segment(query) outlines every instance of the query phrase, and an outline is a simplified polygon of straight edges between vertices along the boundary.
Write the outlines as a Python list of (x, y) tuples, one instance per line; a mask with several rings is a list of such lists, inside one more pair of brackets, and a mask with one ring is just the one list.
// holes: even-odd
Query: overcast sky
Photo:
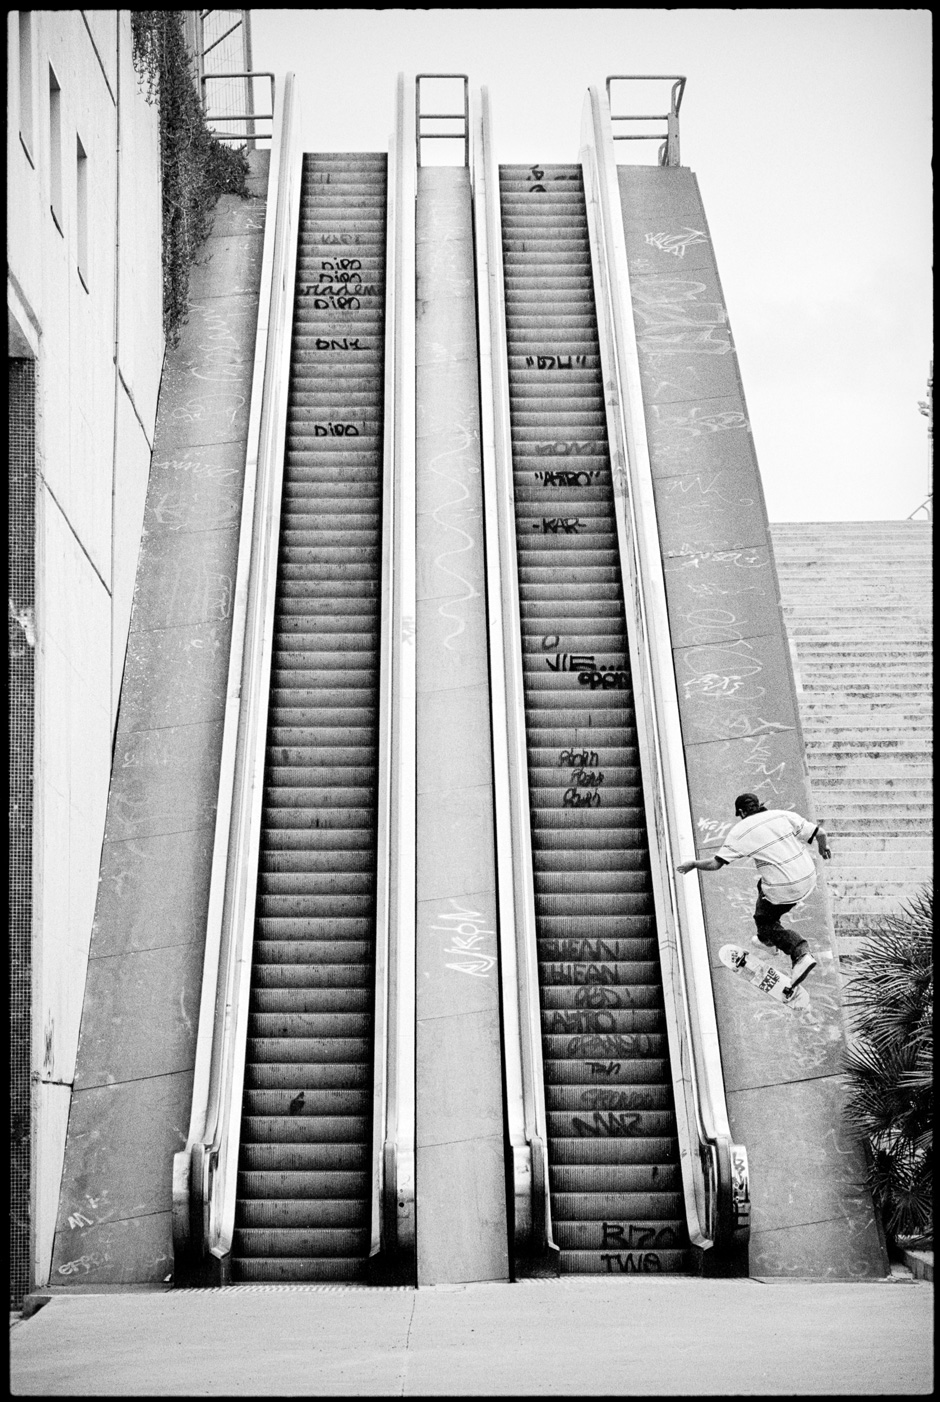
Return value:
[[(577, 161), (585, 90), (613, 73), (685, 75), (688, 80), (681, 111), (681, 160), (698, 176), (730, 317), (771, 520), (905, 519), (927, 496), (927, 420), (921, 414), (932, 351), (931, 15), (920, 9), (466, 9), (252, 10), (253, 66), (297, 75), (305, 151), (386, 150), (392, 127), (397, 73), (466, 72), (473, 88), (489, 87), (497, 157), (500, 162)], [(650, 161), (656, 147), (619, 142), (618, 158)]]

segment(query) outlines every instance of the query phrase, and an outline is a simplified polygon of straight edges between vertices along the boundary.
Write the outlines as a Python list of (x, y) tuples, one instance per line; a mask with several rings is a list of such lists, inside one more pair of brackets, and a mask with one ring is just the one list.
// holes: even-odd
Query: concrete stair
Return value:
[(793, 653), (799, 705), (816, 814), (831, 837), (835, 855), (826, 872), (841, 960), (850, 961), (871, 918), (894, 911), (932, 877), (932, 613), (931, 590), (932, 524), (924, 521), (777, 523), (770, 527), (784, 613)]

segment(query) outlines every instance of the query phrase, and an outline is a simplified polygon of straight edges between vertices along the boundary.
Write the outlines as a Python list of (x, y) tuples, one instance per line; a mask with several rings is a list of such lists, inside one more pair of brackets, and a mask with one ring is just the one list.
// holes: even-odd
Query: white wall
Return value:
[[(47, 1281), (105, 820), (113, 735), (131, 608), (164, 347), (161, 320), (162, 279), (158, 112), (140, 93), (132, 63), (130, 11), (32, 11), (32, 92), (20, 91), (19, 11), (8, 15), (8, 313), (11, 355), (32, 351), (37, 361), (36, 660), (33, 962), (33, 1212), (35, 1285)], [(62, 195), (58, 228), (51, 214), (49, 64), (60, 84)], [(84, 281), (78, 274), (77, 135), (87, 155), (87, 262)], [(32, 114), (31, 161), (21, 141), (22, 113), (29, 102)]]

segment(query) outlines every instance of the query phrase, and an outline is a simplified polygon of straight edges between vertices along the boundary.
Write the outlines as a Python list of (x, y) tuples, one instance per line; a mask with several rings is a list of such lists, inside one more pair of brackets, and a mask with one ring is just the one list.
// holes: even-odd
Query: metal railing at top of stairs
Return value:
[(698, 884), (677, 879), (675, 863), (695, 847), (642, 396), (623, 222), (607, 98), (592, 86), (585, 101), (581, 151), (604, 382), (618, 537), (623, 575), (645, 803), (651, 844), (650, 855), (686, 1213), (692, 1244), (703, 1253), (703, 1270), (745, 1274), (750, 1203), (746, 1149), (731, 1142), (701, 896)]
[(667, 122), (666, 139), (662, 140), (662, 133), (628, 133), (616, 132), (611, 125), (612, 140), (658, 140), (662, 141), (658, 154), (658, 163), (662, 166), (678, 166), (680, 162), (679, 137), (679, 112), (686, 82), (685, 76), (667, 75), (611, 75), (606, 78), (606, 94), (609, 107), (611, 100), (611, 82), (637, 82), (660, 81), (672, 82), (669, 112), (664, 114), (609, 114), (610, 124), (617, 122), (630, 122), (663, 121)]
[(481, 435), (487, 569), (487, 593), (502, 996), (504, 1072), (508, 1142), (512, 1159), (514, 1274), (558, 1271), (559, 1251), (552, 1238), (547, 1155), (547, 1120), (544, 1087), (526, 747), (519, 597), (512, 583), (517, 576), (505, 301), (498, 169), (492, 149), (488, 91), (484, 86), (474, 112), (471, 174), (473, 187), (481, 398)]
[[(249, 124), (245, 132), (224, 130), (216, 132), (217, 139), (224, 141), (242, 141), (254, 143), (259, 140), (273, 140), (276, 91), (275, 73), (268, 71), (252, 71), (204, 73), (200, 78), (203, 109), (210, 124), (237, 121), (244, 121)], [(270, 86), (271, 112), (250, 112), (230, 114), (213, 114), (209, 112), (209, 102), (206, 86), (209, 81), (253, 80), (257, 78), (268, 78)], [(272, 122), (271, 131), (256, 131), (254, 125), (257, 121)], [(252, 104), (254, 90), (252, 81)]]
[(225, 1281), (233, 1233), (264, 771), (267, 714), (290, 361), (292, 318), (302, 166), (293, 74), (287, 74), (275, 104), (242, 509), (234, 592), (230, 654), (190, 1125), (185, 1149), (173, 1156), (173, 1230), (176, 1280)]
[(373, 1121), (373, 1215), (370, 1254), (376, 1266), (375, 1278), (409, 1284), (414, 1278), (415, 1228), (416, 793), (415, 548), (415, 334), (416, 300), (415, 233), (416, 166), (413, 107), (404, 74), (397, 75), (396, 126), (389, 145), (387, 205), (382, 591), (381, 618), (376, 919), (377, 923)]
[[(424, 73), (415, 75), (415, 100), (414, 104), (415, 120), (415, 145), (417, 165), (421, 167), (421, 143), (426, 140), (464, 141), (463, 166), (469, 166), (470, 154), (469, 80), (466, 74), (452, 74)], [(463, 82), (463, 111), (455, 113), (421, 112), (421, 81), (426, 80), (459, 80)], [(463, 122), (462, 130), (455, 132), (423, 132), (423, 123), (428, 121)]]

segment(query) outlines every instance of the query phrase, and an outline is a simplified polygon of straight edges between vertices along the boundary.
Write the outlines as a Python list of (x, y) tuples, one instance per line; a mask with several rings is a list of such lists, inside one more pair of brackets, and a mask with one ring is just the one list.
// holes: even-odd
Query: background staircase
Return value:
[(564, 1272), (680, 1271), (689, 1268), (683, 1204), (618, 558), (584, 199), (579, 166), (500, 167), (519, 584), (553, 1228)]
[(384, 299), (386, 159), (385, 155), (333, 154), (304, 156), (290, 392), (264, 801), (233, 1266), (235, 1280), (357, 1280), (365, 1277), (370, 1244), (376, 831), (375, 795), (383, 430)]
[(932, 525), (924, 520), (873, 522), (777, 523), (770, 527), (787, 628), (795, 654), (798, 701), (817, 816), (833, 841), (834, 859), (826, 868), (840, 958), (849, 961), (867, 922), (885, 912), (894, 912), (932, 876), (932, 703), (931, 581)]

